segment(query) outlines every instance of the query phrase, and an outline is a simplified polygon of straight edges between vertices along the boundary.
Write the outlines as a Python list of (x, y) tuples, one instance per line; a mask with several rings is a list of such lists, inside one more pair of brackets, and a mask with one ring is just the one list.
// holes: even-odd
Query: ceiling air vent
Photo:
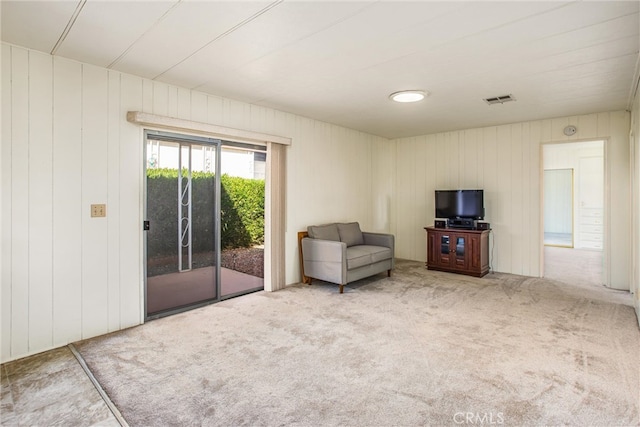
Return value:
[(495, 104), (502, 104), (506, 102), (515, 101), (515, 99), (510, 93), (509, 95), (505, 95), (489, 98), (484, 99), (485, 102), (490, 105)]

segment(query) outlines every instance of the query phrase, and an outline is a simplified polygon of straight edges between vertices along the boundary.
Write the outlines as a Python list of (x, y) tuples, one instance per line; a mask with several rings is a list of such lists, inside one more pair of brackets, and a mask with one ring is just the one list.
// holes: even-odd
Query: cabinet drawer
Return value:
[(581, 231), (587, 233), (603, 233), (603, 226), (600, 224), (581, 224)]
[(582, 241), (578, 247), (577, 245), (578, 248), (589, 249), (602, 249), (603, 247), (603, 243), (601, 242), (587, 241)]
[(603, 210), (601, 209), (595, 209), (584, 208), (580, 209), (580, 216), (585, 217), (598, 217), (602, 218), (603, 216)]
[(586, 241), (595, 242), (602, 242), (603, 240), (603, 235), (600, 233), (587, 233), (583, 232), (579, 235), (581, 243), (582, 242), (588, 242)]
[(603, 223), (603, 218), (601, 217), (586, 217), (582, 216), (580, 219), (580, 224), (583, 225), (602, 225)]

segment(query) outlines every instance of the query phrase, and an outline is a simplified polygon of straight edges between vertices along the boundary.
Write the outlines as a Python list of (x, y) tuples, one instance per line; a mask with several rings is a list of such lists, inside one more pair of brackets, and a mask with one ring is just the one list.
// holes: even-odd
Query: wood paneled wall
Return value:
[(630, 151), (632, 178), (632, 195), (631, 199), (632, 213), (631, 239), (632, 239), (631, 251), (632, 263), (632, 269), (631, 288), (634, 293), (634, 303), (636, 310), (638, 321), (640, 326), (640, 91), (637, 87), (632, 110), (630, 138)]
[[(396, 252), (397, 257), (425, 261), (426, 252), (424, 226), (432, 224), (434, 219), (434, 190), (439, 189), (484, 188), (486, 219), (493, 229), (491, 243), (491, 264), (494, 271), (533, 276), (540, 276), (542, 243), (541, 224), (541, 144), (549, 142), (562, 142), (601, 139), (606, 141), (606, 171), (609, 185), (607, 202), (608, 209), (607, 228), (610, 245), (608, 264), (608, 284), (617, 289), (629, 289), (631, 241), (629, 235), (630, 211), (629, 112), (619, 111), (520, 123), (476, 129), (472, 129), (394, 140), (395, 148), (396, 175), (393, 208), (395, 212), (391, 228), (397, 235)], [(564, 135), (563, 128), (570, 124), (577, 126), (578, 132), (569, 138)]]
[[(296, 234), (308, 225), (323, 222), (359, 220), (364, 228), (384, 231), (389, 224), (388, 216), (380, 220), (371, 208), (376, 183), (383, 185), (388, 205), (391, 190), (382, 174), (390, 174), (394, 165), (385, 163), (379, 172), (373, 163), (375, 150), (387, 143), (386, 139), (271, 109), (205, 94), (2, 43), (2, 272), (2, 337), (1, 358), (3, 362), (79, 340), (143, 323), (143, 236), (141, 225), (144, 202), (143, 185), (143, 128), (125, 121), (127, 111), (138, 111), (293, 138), (292, 146), (286, 147), (286, 212), (281, 215), (285, 227), (286, 284), (299, 281)], [(90, 204), (107, 203), (106, 218), (90, 218)]]
[[(577, 124), (579, 131), (572, 139), (606, 138), (608, 171), (611, 185), (608, 203), (611, 209), (611, 284), (629, 289), (629, 113), (616, 112), (458, 131), (392, 141), (280, 111), (217, 97), (57, 57), (2, 43), (2, 73), (1, 222), (2, 226), (1, 361), (8, 361), (82, 339), (140, 324), (143, 319), (143, 237), (141, 226), (143, 207), (143, 128), (125, 121), (127, 111), (139, 111), (292, 138), (292, 145), (286, 148), (285, 276), (287, 284), (299, 281), (296, 233), (311, 224), (358, 220), (365, 230), (396, 233), (397, 257), (425, 260), (424, 226), (433, 222), (433, 191), (437, 188), (484, 187), (488, 220), (494, 229), (493, 269), (534, 276), (539, 274), (540, 248), (540, 142), (569, 140), (561, 132), (566, 123)], [(91, 203), (107, 203), (107, 218), (90, 218)]]

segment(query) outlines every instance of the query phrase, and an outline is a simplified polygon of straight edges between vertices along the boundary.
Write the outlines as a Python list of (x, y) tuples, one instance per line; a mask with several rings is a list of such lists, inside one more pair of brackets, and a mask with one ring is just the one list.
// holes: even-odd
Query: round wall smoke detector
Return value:
[(577, 132), (577, 128), (574, 126), (573, 125), (569, 125), (564, 128), (564, 131), (563, 131), (566, 136), (571, 136), (575, 134)]

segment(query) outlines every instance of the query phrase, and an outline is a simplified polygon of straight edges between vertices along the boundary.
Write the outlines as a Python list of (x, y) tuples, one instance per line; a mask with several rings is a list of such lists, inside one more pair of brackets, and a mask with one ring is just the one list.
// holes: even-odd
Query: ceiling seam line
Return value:
[(160, 23), (164, 20), (169, 13), (183, 1), (179, 0), (175, 3), (150, 27), (142, 34), (123, 52), (109, 64), (106, 68), (111, 69), (125, 56), (129, 53), (129, 52), (140, 40)]
[(234, 32), (262, 15), (283, 2), (285, 0), (277, 0), (264, 8), (217, 36), (190, 54), (161, 73), (152, 78), (153, 81), (157, 79), (181, 64), (216, 41)]
[[(617, 60), (621, 58), (638, 55), (638, 52), (633, 52), (629, 53), (626, 53), (605, 58), (600, 58), (596, 60), (585, 61), (580, 63), (568, 65), (560, 68), (560, 70), (568, 70), (576, 68), (584, 67), (586, 65), (601, 63), (607, 61)], [(542, 74), (553, 72), (557, 71), (557, 69), (548, 69), (543, 71), (525, 74), (522, 74), (523, 77), (536, 76)], [(603, 74), (598, 72), (597, 74)]]
[[(483, 29), (474, 33), (459, 37), (459, 38), (435, 45), (426, 51), (415, 51), (404, 54), (399, 57), (383, 61), (379, 64), (367, 67), (362, 70), (365, 70), (383, 64), (394, 62), (399, 59), (403, 59), (433, 51), (444, 47), (448, 44), (456, 43), (469, 38), (477, 36), (477, 35), (489, 32), (523, 21), (525, 21), (531, 18), (540, 16), (550, 12), (554, 12), (577, 2), (575, 1), (557, 7), (515, 19), (506, 23)], [(605, 20), (600, 22), (575, 29), (547, 36), (534, 40), (536, 42), (547, 39), (570, 33), (611, 21), (633, 15), (634, 13), (629, 13)]]
[(71, 29), (75, 23), (85, 4), (87, 0), (80, 0), (70, 19), (50, 53), (51, 55), (55, 55), (57, 51), (61, 45), (66, 39)]
[[(372, 7), (376, 3), (371, 3), (358, 10), (353, 12), (348, 15), (344, 16), (338, 20), (326, 25), (321, 28), (314, 31), (301, 38), (286, 44), (274, 50), (272, 50), (242, 65), (237, 67), (236, 70), (241, 68), (247, 65), (261, 60), (271, 54), (276, 50), (285, 49), (309, 38), (321, 33), (346, 21), (356, 16), (366, 9)], [(206, 82), (199, 85), (200, 86), (206, 84)]]
[(640, 90), (639, 92), (640, 84), (640, 54), (636, 61), (636, 65), (634, 71), (632, 79), (631, 87), (627, 104), (627, 111), (633, 111), (633, 104), (636, 97), (639, 96)]

